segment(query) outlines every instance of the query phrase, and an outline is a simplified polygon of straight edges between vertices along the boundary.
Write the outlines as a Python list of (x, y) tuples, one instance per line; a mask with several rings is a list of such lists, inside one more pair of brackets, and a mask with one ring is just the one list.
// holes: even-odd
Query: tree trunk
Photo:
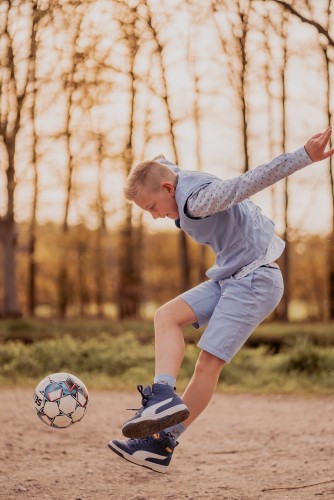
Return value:
[(27, 292), (27, 303), (28, 313), (31, 317), (35, 314), (36, 300), (36, 258), (35, 254), (36, 246), (36, 215), (38, 200), (38, 186), (39, 182), (37, 164), (37, 139), (35, 118), (36, 112), (36, 38), (38, 22), (41, 14), (37, 12), (37, 5), (34, 6), (32, 29), (31, 44), (31, 52), (29, 64), (29, 71), (28, 76), (29, 82), (32, 88), (32, 102), (30, 108), (30, 117), (32, 129), (32, 162), (34, 174), (33, 183), (33, 201), (28, 240), (28, 278), (27, 283), (28, 287)]
[[(201, 145), (202, 147), (201, 120), (200, 95), (201, 95), (200, 86), (200, 79), (197, 73), (195, 61), (196, 59), (196, 54), (191, 52), (190, 48), (189, 46), (188, 61), (189, 68), (193, 81), (194, 87), (193, 113), (195, 129), (195, 152), (196, 170), (201, 172), (203, 167), (202, 154)], [(206, 245), (200, 245), (198, 251), (198, 257), (196, 282), (200, 282), (205, 279), (206, 265)], [(196, 26), (195, 28), (196, 32), (197, 33)]]
[[(285, 250), (281, 258), (283, 276), (285, 288), (281, 304), (278, 310), (279, 312), (279, 320), (288, 321), (289, 317), (289, 311), (288, 311), (290, 299), (290, 253), (289, 230), (289, 216), (288, 212), (289, 206), (289, 179), (287, 176), (284, 180), (284, 232), (283, 239), (285, 240), (286, 244)], [(283, 13), (282, 24), (282, 30), (281, 34), (283, 43), (283, 58), (281, 72), (281, 87), (282, 91), (281, 102), (282, 124), (282, 131), (281, 148), (282, 152), (286, 151), (286, 131), (287, 127), (286, 104), (286, 78), (287, 56), (286, 31), (285, 26), (285, 16)]]
[(16, 277), (16, 245), (17, 239), (16, 224), (14, 218), (14, 203), (15, 181), (14, 177), (15, 173), (14, 165), (15, 147), (15, 136), (12, 141), (6, 144), (8, 155), (7, 182), (7, 187), (8, 201), (7, 212), (3, 220), (3, 229), (2, 236), (4, 256), (4, 293), (3, 316), (6, 317), (18, 317), (22, 316), (17, 296)]
[(246, 44), (248, 29), (248, 14), (246, 17), (239, 9), (239, 14), (242, 26), (242, 35), (239, 39), (241, 58), (240, 83), (240, 98), (241, 104), (242, 126), (243, 145), (244, 161), (244, 172), (247, 172), (249, 169), (249, 162), (248, 139), (248, 129), (247, 116), (246, 93), (246, 85), (247, 65)]
[(103, 180), (102, 176), (103, 154), (103, 136), (99, 133), (97, 136), (97, 144), (98, 142), (97, 153), (98, 183), (97, 188), (97, 208), (99, 225), (95, 233), (95, 260), (94, 264), (95, 288), (95, 301), (97, 308), (97, 314), (100, 318), (104, 316), (104, 309), (103, 309), (105, 298), (105, 281), (104, 276), (105, 272), (104, 265), (104, 239), (106, 232), (105, 210), (102, 189)]
[(36, 262), (35, 253), (36, 243), (35, 228), (33, 227), (30, 231), (28, 245), (27, 244), (28, 262), (28, 272), (27, 287), (28, 285), (27, 294), (27, 304), (28, 314), (33, 317), (35, 313), (36, 301)]
[(14, 220), (9, 218), (5, 218), (4, 223), (5, 228), (3, 238), (4, 262), (4, 293), (3, 316), (6, 317), (21, 317), (22, 315), (17, 296), (16, 283), (16, 265), (15, 261), (16, 245), (16, 225)]
[(15, 178), (15, 154), (17, 135), (20, 128), (22, 106), (26, 95), (27, 79), (23, 80), (23, 86), (18, 93), (18, 82), (16, 81), (17, 69), (15, 66), (13, 43), (10, 26), (11, 2), (7, 1), (3, 3), (1, 31), (2, 55), (1, 59), (2, 67), (0, 74), (0, 136), (7, 154), (6, 162), (7, 190), (7, 208), (5, 216), (1, 219), (1, 228), (4, 257), (4, 294), (3, 317), (16, 317), (21, 316), (21, 309), (18, 301), (16, 279), (16, 243), (17, 237), (14, 210), (14, 205), (15, 201), (14, 194), (16, 185)]
[[(332, 217), (331, 232), (329, 240), (328, 255), (328, 289), (329, 317), (332, 321), (334, 318), (334, 174), (333, 170), (334, 166), (333, 155), (327, 160), (329, 161), (328, 170), (330, 184), (331, 204)], [(326, 79), (326, 101), (327, 121), (328, 125), (332, 124), (332, 90), (331, 67), (331, 63), (328, 52), (328, 43), (323, 48), (323, 52), (325, 61)], [(329, 31), (330, 25), (332, 0), (328, 0), (327, 5), (327, 23), (326, 27)], [(330, 139), (330, 147), (332, 147), (333, 143), (332, 139)]]
[[(179, 163), (178, 150), (177, 151), (175, 129), (176, 121), (173, 117), (171, 108), (169, 91), (167, 82), (166, 67), (164, 60), (163, 53), (164, 48), (159, 38), (158, 33), (154, 25), (149, 5), (149, 3), (145, 0), (145, 4), (147, 8), (148, 18), (147, 23), (155, 42), (156, 42), (162, 76), (163, 92), (163, 98), (165, 102), (169, 126), (169, 130), (170, 134), (175, 161), (176, 165)], [(188, 245), (187, 237), (183, 230), (179, 230), (179, 237), (180, 261), (180, 271), (181, 279), (180, 288), (182, 292), (190, 288), (190, 269)]]
[(87, 286), (87, 282), (86, 278), (87, 272), (87, 265), (86, 261), (87, 245), (81, 241), (80, 240), (80, 235), (77, 244), (77, 273), (78, 285), (79, 307), (79, 314), (82, 318), (86, 313), (86, 306), (89, 302), (89, 294)]
[(95, 280), (95, 300), (97, 308), (97, 313), (98, 317), (104, 317), (104, 311), (103, 309), (105, 297), (104, 296), (104, 279), (103, 275), (104, 271), (103, 260), (103, 237), (104, 233), (100, 227), (96, 230), (95, 243), (95, 257), (96, 255), (95, 264), (95, 274), (94, 272)]
[[(136, 251), (135, 232), (132, 219), (132, 206), (126, 202), (125, 211), (125, 219), (120, 234), (119, 271), (116, 300), (118, 304), (118, 314), (120, 319), (131, 318), (135, 318), (139, 316), (141, 300), (140, 286), (141, 282), (140, 266), (137, 260)], [(129, 174), (133, 163), (133, 138), (135, 117), (134, 117), (136, 101), (136, 84), (135, 65), (138, 48), (138, 43), (136, 29), (137, 7), (130, 7), (127, 2), (121, 2), (127, 10), (126, 11), (125, 18), (121, 20), (122, 30), (127, 41), (129, 54), (129, 97), (130, 101), (129, 106), (129, 120), (128, 125), (127, 138), (123, 153), (124, 161), (124, 172), (126, 178)]]
[[(228, 77), (231, 88), (235, 89), (237, 100), (238, 98), (238, 112), (240, 112), (242, 135), (243, 165), (242, 170), (243, 174), (249, 170), (249, 149), (248, 145), (249, 139), (248, 135), (247, 104), (246, 94), (247, 82), (246, 83), (248, 59), (247, 61), (247, 40), (249, 29), (248, 21), (252, 6), (251, 1), (240, 2), (240, 0), (234, 1), (235, 15), (232, 19), (238, 19), (238, 23), (234, 20), (231, 22), (232, 30), (232, 36), (229, 40), (224, 34), (220, 27), (214, 14), (218, 12), (220, 8), (223, 13), (230, 8), (230, 4), (226, 4), (225, 0), (220, 0), (212, 3), (213, 20), (219, 36), (221, 46), (227, 58), (229, 67), (229, 72)], [(233, 64), (235, 60), (238, 62), (238, 68)], [(231, 43), (231, 39), (234, 44), (234, 49)]]
[(75, 162), (74, 156), (72, 150), (72, 136), (71, 121), (74, 103), (73, 98), (77, 85), (75, 78), (78, 63), (81, 57), (81, 53), (77, 56), (77, 42), (80, 35), (81, 27), (84, 15), (84, 9), (80, 9), (76, 19), (74, 17), (75, 29), (71, 48), (72, 66), (64, 76), (64, 88), (66, 95), (66, 127), (65, 134), (68, 172), (67, 173), (66, 194), (64, 212), (62, 226), (62, 253), (60, 259), (60, 265), (58, 275), (58, 314), (62, 317), (66, 316), (70, 298), (70, 294), (69, 289), (71, 285), (67, 265), (68, 239), (68, 219), (73, 190), (73, 178)]
[(126, 219), (120, 235), (120, 251), (119, 274), (119, 279), (117, 297), (119, 313), (119, 319), (131, 318), (135, 318), (139, 316), (140, 306), (140, 283), (138, 274), (136, 271), (138, 264), (136, 261), (137, 255), (135, 241), (134, 229), (131, 222), (132, 218), (132, 207), (129, 203), (126, 207)]

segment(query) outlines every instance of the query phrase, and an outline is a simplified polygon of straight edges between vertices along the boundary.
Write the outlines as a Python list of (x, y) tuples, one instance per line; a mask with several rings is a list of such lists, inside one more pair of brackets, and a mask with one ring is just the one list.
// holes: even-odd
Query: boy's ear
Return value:
[(173, 183), (169, 181), (165, 181), (161, 183), (161, 186), (162, 188), (167, 190), (167, 192), (174, 196), (175, 192), (175, 187)]
[(159, 160), (164, 159), (165, 159), (164, 155), (161, 154), (153, 158), (153, 162), (154, 161), (161, 159)]

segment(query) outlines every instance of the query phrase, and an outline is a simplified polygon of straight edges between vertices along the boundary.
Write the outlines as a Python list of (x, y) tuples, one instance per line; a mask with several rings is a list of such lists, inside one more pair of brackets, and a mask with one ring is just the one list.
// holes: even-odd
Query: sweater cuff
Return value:
[(295, 151), (294, 154), (298, 155), (301, 161), (303, 162), (304, 166), (310, 165), (310, 164), (314, 163), (312, 159), (308, 155), (304, 146), (302, 146), (302, 147)]

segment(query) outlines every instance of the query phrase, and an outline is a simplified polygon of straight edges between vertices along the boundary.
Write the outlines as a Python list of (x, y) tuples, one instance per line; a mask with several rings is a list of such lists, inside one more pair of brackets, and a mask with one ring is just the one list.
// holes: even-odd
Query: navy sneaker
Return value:
[(110, 441), (108, 445), (112, 451), (121, 457), (137, 465), (149, 468), (157, 472), (163, 473), (167, 472), (175, 447), (179, 444), (162, 430), (161, 434), (157, 433), (152, 436), (141, 439), (130, 439), (122, 441), (116, 440)]
[(122, 433), (129, 438), (143, 438), (154, 434), (160, 431), (183, 421), (189, 416), (189, 410), (180, 397), (175, 393), (173, 388), (165, 384), (153, 384), (152, 389), (147, 385), (144, 389), (142, 385), (136, 386), (142, 397), (142, 406), (133, 418), (123, 424)]

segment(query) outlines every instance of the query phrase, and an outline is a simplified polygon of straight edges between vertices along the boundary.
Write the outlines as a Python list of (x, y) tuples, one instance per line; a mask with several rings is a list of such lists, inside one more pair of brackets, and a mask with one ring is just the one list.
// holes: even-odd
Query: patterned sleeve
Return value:
[(267, 164), (261, 165), (235, 178), (226, 180), (216, 179), (212, 182), (204, 186), (190, 196), (187, 201), (187, 213), (191, 217), (203, 218), (225, 210), (231, 207), (284, 178), (312, 163), (303, 146), (293, 153), (286, 153), (279, 156)]

